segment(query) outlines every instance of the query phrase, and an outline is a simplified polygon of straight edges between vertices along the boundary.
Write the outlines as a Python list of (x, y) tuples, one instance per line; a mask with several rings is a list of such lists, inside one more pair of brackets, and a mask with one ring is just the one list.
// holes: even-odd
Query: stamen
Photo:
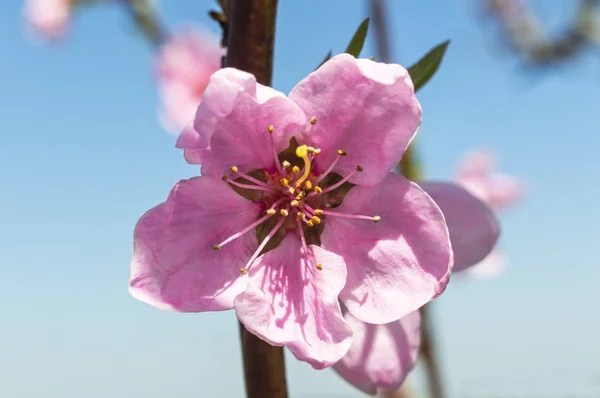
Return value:
[(308, 227), (312, 227), (314, 226), (314, 222), (312, 220), (307, 222)]
[(319, 194), (322, 193), (322, 188), (318, 186), (317, 185), (314, 189), (315, 194)]
[(311, 124), (314, 125), (317, 123), (317, 120), (316, 116), (313, 116), (310, 121)]
[(348, 154), (344, 151), (340, 149), (339, 151), (338, 149), (338, 155), (333, 161), (330, 165), (314, 182), (315, 186), (316, 185), (321, 181), (331, 172), (338, 162), (340, 158), (347, 155)]
[(230, 184), (237, 186), (241, 188), (252, 190), (256, 190), (263, 191), (270, 193), (274, 191), (270, 188), (268, 188), (263, 186), (255, 185), (244, 184), (234, 181), (225, 176), (224, 175), (222, 179)]
[(271, 209), (275, 209), (280, 203), (288, 199), (289, 198), (282, 197), (284, 198), (281, 198), (276, 201), (271, 205)]
[(302, 212), (298, 212), (297, 214), (297, 218), (301, 220), (304, 220), (306, 218), (306, 214)]
[(316, 212), (311, 206), (306, 203), (303, 204), (303, 209), (312, 216), (314, 214), (316, 214)]
[(323, 212), (324, 211), (320, 209), (316, 209), (315, 211), (314, 209), (314, 214), (318, 216), (320, 216), (324, 214)]
[(301, 224), (300, 219), (297, 219), (296, 222), (297, 223), (297, 227), (301, 242), (303, 251), (305, 254), (308, 253), (308, 249), (305, 237), (303, 230), (303, 228)]
[(239, 171), (238, 167), (236, 166), (231, 166), (230, 169), (232, 172), (241, 177), (258, 185), (267, 188), (272, 189), (272, 187), (266, 183), (255, 178), (245, 173)]
[(299, 205), (299, 201), (297, 200), (292, 200), (290, 203), (291, 206), (294, 207), (298, 207)]
[(307, 190), (311, 190), (312, 188), (312, 182), (307, 180), (308, 181), (305, 181), (304, 185)]
[(250, 231), (256, 227), (261, 224), (273, 215), (274, 213), (270, 214), (267, 210), (267, 214), (245, 228), (226, 239), (222, 242), (218, 244), (213, 246), (213, 250), (217, 251), (221, 249), (225, 245), (238, 238)]
[(317, 225), (321, 223), (321, 219), (317, 216), (313, 216), (311, 219), (311, 223), (312, 222)]
[(296, 175), (300, 174), (300, 168), (297, 166), (293, 166), (292, 169), (292, 173)]
[(283, 178), (280, 180), (280, 184), (284, 187), (287, 187), (289, 184), (289, 180), (285, 178)]
[(376, 215), (374, 216), (359, 215), (353, 214), (342, 213), (337, 211), (323, 210), (321, 210), (322, 214), (329, 216), (335, 216), (344, 218), (357, 219), (361, 219), (373, 221), (375, 223), (379, 222), (381, 219), (381, 217)]
[(287, 217), (289, 214), (288, 210), (284, 209), (281, 209), (280, 212), (281, 215), (285, 217)]
[[(314, 194), (322, 193), (326, 193), (334, 190), (343, 184), (354, 175), (358, 172), (359, 172), (363, 171), (363, 167), (359, 165), (357, 165), (355, 169), (340, 181), (337, 183), (333, 185), (326, 188), (320, 192), (316, 193), (316, 188)], [(309, 196), (314, 196), (312, 192)]]
[(287, 168), (291, 166), (290, 162), (286, 160), (285, 159), (282, 163), (282, 175), (286, 175), (287, 173)]
[(278, 172), (282, 175), (284, 174), (278, 157), (276, 147), (275, 149), (275, 144), (273, 136), (274, 127), (275, 126), (271, 125), (267, 128), (269, 135), (270, 144), (274, 159), (274, 162), (276, 166)]
[(318, 263), (316, 266), (317, 270), (321, 271), (322, 269), (323, 271), (323, 267), (322, 264)]
[(240, 271), (243, 274), (247, 274), (248, 270), (251, 265), (259, 255), (269, 241), (276, 233), (282, 225), (286, 219), (285, 217), (282, 217), (275, 226), (264, 239), (261, 243), (244, 268), (241, 268)]
[(276, 214), (276, 210), (272, 208), (269, 209), (265, 212), (270, 215), (272, 215)]

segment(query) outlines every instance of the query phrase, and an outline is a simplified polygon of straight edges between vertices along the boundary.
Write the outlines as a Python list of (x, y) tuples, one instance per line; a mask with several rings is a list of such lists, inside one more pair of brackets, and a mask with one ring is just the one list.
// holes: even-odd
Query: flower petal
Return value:
[(341, 205), (331, 211), (382, 217), (379, 222), (344, 218), (326, 215), (321, 240), (323, 248), (343, 256), (348, 269), (347, 284), (339, 297), (349, 311), (360, 320), (371, 323), (383, 324), (397, 320), (414, 311), (441, 293), (445, 288), (452, 265), (452, 253), (448, 231), (442, 212), (431, 198), (414, 183), (395, 173), (388, 173), (387, 177), (378, 185), (371, 187), (355, 186), (349, 191)]
[(506, 262), (504, 254), (498, 249), (494, 249), (492, 252), (481, 261), (475, 265), (465, 270), (461, 275), (465, 274), (471, 277), (486, 279), (490, 278), (494, 278), (498, 276), (504, 269)]
[(317, 173), (324, 171), (336, 157), (339, 149), (347, 151), (347, 156), (340, 159), (333, 171), (345, 175), (354, 170), (357, 165), (363, 166), (364, 171), (353, 176), (349, 181), (361, 185), (374, 185), (381, 181), (398, 162), (416, 133), (421, 121), (421, 108), (414, 94), (414, 88), (408, 72), (401, 65), (380, 63), (365, 59), (357, 59), (347, 54), (341, 54), (334, 57), (298, 84), (288, 96), (301, 107), (308, 117), (317, 116), (317, 122), (312, 129), (312, 133), (303, 135), (303, 141), (322, 150), (321, 154), (316, 158), (315, 169)]
[(477, 263), (489, 254), (494, 247), (499, 236), (500, 229), (497, 219), (491, 209), (483, 202), (461, 187), (454, 183), (432, 182), (419, 182), (421, 186), (439, 206), (443, 213), (450, 233), (450, 237), (454, 254), (454, 265), (453, 272), (457, 272)]
[[(289, 230), (287, 235), (279, 246), (258, 258), (249, 270), (250, 282), (246, 291), (238, 296), (235, 302), (236, 314), (248, 330), (273, 345), (287, 346), (298, 359), (309, 362), (315, 369), (321, 369), (329, 366), (336, 362), (347, 352), (352, 340), (352, 331), (343, 318), (337, 296), (345, 284), (346, 268), (342, 257), (310, 244), (308, 255), (303, 254), (299, 238)], [(317, 264), (322, 264), (322, 270), (317, 270)]]
[(369, 324), (360, 321), (347, 312), (344, 319), (351, 325), (354, 335), (354, 340), (348, 352), (340, 361), (333, 365), (333, 369), (348, 382), (365, 393), (373, 395), (380, 391), (394, 391), (398, 389), (415, 365), (421, 341), (421, 320), (419, 310), (409, 314), (398, 321), (382, 325)]
[[(267, 129), (271, 125), (275, 126), (272, 134), (277, 152), (283, 151), (288, 145), (291, 137), (304, 131), (306, 123), (306, 117), (300, 108), (281, 93), (258, 83), (253, 75), (231, 68), (226, 68), (218, 71), (212, 75), (196, 114), (193, 131), (194, 135), (178, 141), (177, 146), (186, 152), (186, 159), (193, 159), (202, 163), (202, 175), (221, 176), (225, 169), (234, 165), (245, 172), (254, 169), (275, 170), (274, 158)], [(198, 156), (188, 155), (187, 152), (203, 152)]]
[(184, 127), (193, 120), (211, 75), (221, 68), (221, 59), (226, 51), (220, 47), (218, 39), (205, 31), (194, 27), (187, 27), (169, 37), (167, 41), (161, 45), (157, 53), (156, 60), (157, 77), (162, 105), (160, 113), (160, 119), (169, 131), (179, 134)]
[(131, 264), (130, 290), (132, 295), (142, 301), (162, 309), (190, 312), (221, 310), (233, 308), (233, 299), (246, 288), (246, 279), (238, 272), (258, 246), (255, 234), (250, 232), (226, 245), (218, 252), (211, 247), (255, 221), (260, 211), (260, 205), (251, 202), (238, 195), (222, 180), (210, 177), (197, 177), (178, 182), (171, 192), (167, 201), (148, 211), (137, 223), (134, 235), (134, 252)]

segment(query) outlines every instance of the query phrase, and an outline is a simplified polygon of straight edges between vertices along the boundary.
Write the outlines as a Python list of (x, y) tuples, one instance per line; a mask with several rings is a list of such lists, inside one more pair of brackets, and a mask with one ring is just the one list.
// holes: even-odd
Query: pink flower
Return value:
[(189, 124), (193, 121), (195, 113), (202, 99), (203, 94), (209, 82), (210, 76), (220, 68), (221, 58), (225, 53), (225, 49), (221, 48), (217, 39), (198, 29), (189, 28), (174, 36), (159, 48), (157, 59), (158, 83), (163, 108), (160, 113), (160, 117), (167, 129), (178, 134)]
[(415, 365), (420, 347), (421, 337), (421, 319), (419, 311), (415, 311), (398, 321), (383, 325), (368, 324), (360, 321), (349, 314), (345, 315), (347, 321), (351, 326), (354, 332), (354, 340), (348, 352), (340, 361), (333, 365), (333, 369), (348, 382), (367, 394), (375, 395), (379, 391), (391, 392), (398, 390), (409, 372)]
[[(354, 334), (354, 340), (347, 354), (333, 366), (334, 370), (348, 382), (368, 394), (375, 394), (380, 391), (389, 392), (397, 390), (415, 365), (421, 338), (420, 313), (416, 311), (401, 319), (384, 325), (365, 323), (346, 313), (346, 321), (351, 324)], [(441, 209), (447, 223), (454, 255), (454, 269), (464, 269), (480, 261), (490, 253), (498, 237), (499, 231), (496, 219), (491, 210), (480, 200), (454, 183), (432, 182), (420, 182), (420, 187), (425, 190)]]
[(44, 37), (50, 39), (57, 39), (63, 37), (67, 32), (71, 13), (70, 8), (70, 0), (26, 0), (24, 13), (28, 24)]
[[(494, 211), (499, 211), (515, 205), (522, 200), (525, 190), (522, 182), (510, 175), (493, 173), (495, 165), (495, 158), (490, 152), (482, 150), (475, 150), (465, 155), (459, 166), (456, 178), (457, 182), (474, 195), (478, 197)], [(505, 262), (503, 254), (496, 249), (475, 266), (471, 267), (466, 271), (469, 275), (481, 277), (493, 277), (498, 275), (504, 267)], [(455, 267), (455, 271), (460, 270)]]
[[(318, 368), (330, 367), (347, 353), (352, 341), (352, 328), (341, 312), (340, 301), (352, 316), (364, 322), (383, 324), (402, 319), (444, 291), (452, 268), (453, 257), (447, 224), (439, 207), (417, 184), (389, 171), (398, 163), (421, 123), (421, 113), (408, 72), (399, 65), (378, 63), (344, 54), (336, 56), (298, 84), (288, 96), (257, 83), (252, 75), (228, 67), (213, 73), (195, 117), (194, 129), (186, 129), (177, 141), (189, 163), (202, 165), (202, 176), (178, 182), (165, 202), (148, 211), (139, 221), (135, 230), (130, 289), (135, 298), (163, 309), (195, 312), (233, 309), (248, 330), (274, 345), (286, 345), (296, 356)], [(491, 236), (492, 247), (498, 232), (495, 219), (482, 217), (479, 212), (488, 208), (475, 206), (455, 223), (471, 223), (473, 219), (485, 220), (488, 227), (479, 229)], [(461, 188), (449, 188), (454, 194), (441, 197), (460, 202), (474, 198)]]

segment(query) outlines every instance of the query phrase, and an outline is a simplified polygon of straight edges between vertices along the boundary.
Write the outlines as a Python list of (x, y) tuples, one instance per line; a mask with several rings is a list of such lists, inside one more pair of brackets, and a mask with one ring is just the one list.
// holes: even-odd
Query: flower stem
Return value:
[[(260, 84), (270, 85), (272, 77), (275, 26), (277, 6), (277, 0), (231, 0), (228, 19), (227, 40), (228, 47), (225, 66), (232, 67), (252, 73)], [(241, 323), (240, 332), (245, 378), (246, 392), (247, 398), (288, 398), (285, 370), (283, 347), (274, 347), (249, 332)]]

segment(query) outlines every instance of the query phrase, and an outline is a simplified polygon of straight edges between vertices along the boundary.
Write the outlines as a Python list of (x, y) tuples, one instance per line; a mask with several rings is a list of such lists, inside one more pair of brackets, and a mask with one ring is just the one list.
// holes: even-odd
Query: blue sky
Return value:
[[(182, 314), (163, 312), (133, 300), (127, 291), (133, 225), (143, 212), (164, 199), (175, 181), (197, 174), (174, 148), (174, 137), (162, 130), (156, 115), (158, 100), (151, 67), (152, 49), (137, 36), (120, 7), (94, 7), (76, 16), (71, 36), (61, 45), (34, 45), (23, 36), (20, 1), (4, 1), (0, 6), (0, 287), (0, 397), (94, 398), (99, 397), (239, 397), (243, 391), (237, 327), (234, 313)], [(424, 111), (418, 143), (428, 177), (449, 178), (463, 151), (474, 146), (492, 147), (501, 157), (503, 170), (527, 178), (531, 192), (523, 205), (503, 215), (502, 246), (511, 260), (505, 273), (495, 280), (456, 280), (434, 306), (447, 386), (455, 397), (565, 397), (597, 397), (600, 393), (599, 294), (600, 267), (598, 256), (600, 186), (599, 130), (600, 77), (597, 58), (588, 57), (571, 66), (544, 73), (522, 74), (513, 58), (500, 52), (489, 25), (483, 24), (471, 1), (451, 2), (423, 1), (390, 2), (396, 60), (408, 65), (440, 41), (453, 39), (446, 59), (436, 78), (418, 94)], [(366, 13), (363, 1), (281, 1), (276, 43), (274, 87), (286, 92), (315, 67), (329, 49), (340, 52)], [(330, 371), (317, 372), (288, 355), (289, 386), (293, 397), (357, 397), (361, 395)], [(159, 2), (170, 28), (195, 20), (218, 32), (205, 16), (209, 2)], [(567, 1), (558, 1), (541, 12), (554, 28), (571, 12)], [(375, 51), (369, 42), (363, 54), (370, 55)]]

